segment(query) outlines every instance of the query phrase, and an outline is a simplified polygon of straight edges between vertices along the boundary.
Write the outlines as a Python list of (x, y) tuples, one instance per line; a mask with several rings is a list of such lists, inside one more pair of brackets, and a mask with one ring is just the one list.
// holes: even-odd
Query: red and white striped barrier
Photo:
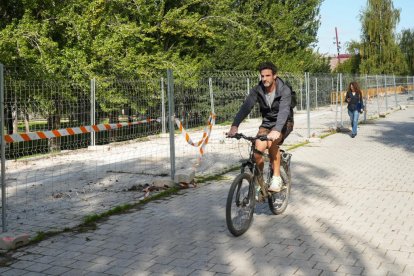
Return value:
[(175, 120), (178, 127), (185, 139), (187, 143), (195, 147), (200, 147), (199, 151), (201, 155), (203, 155), (205, 146), (208, 144), (209, 139), (212, 129), (213, 125), (215, 124), (215, 120), (216, 116), (214, 113), (211, 113), (207, 122), (207, 125), (204, 130), (203, 135), (200, 141), (196, 142), (193, 142), (191, 138), (183, 126), (179, 119), (176, 118)]
[(105, 124), (101, 124), (89, 126), (85, 126), (46, 131), (41, 131), (25, 133), (19, 133), (7, 135), (4, 136), (6, 143), (21, 142), (26, 141), (30, 141), (42, 139), (46, 139), (65, 136), (95, 132), (105, 131), (115, 129), (122, 128), (122, 127), (135, 125), (147, 123), (155, 121), (160, 122), (160, 119), (148, 119), (140, 121), (125, 123)]

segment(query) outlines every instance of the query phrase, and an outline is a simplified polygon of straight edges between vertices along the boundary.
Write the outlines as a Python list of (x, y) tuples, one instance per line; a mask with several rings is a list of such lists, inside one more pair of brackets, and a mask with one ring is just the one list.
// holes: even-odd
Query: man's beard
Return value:
[(266, 81), (268, 82), (263, 82), (264, 87), (266, 87), (266, 88), (271, 86), (272, 84), (272, 82)]

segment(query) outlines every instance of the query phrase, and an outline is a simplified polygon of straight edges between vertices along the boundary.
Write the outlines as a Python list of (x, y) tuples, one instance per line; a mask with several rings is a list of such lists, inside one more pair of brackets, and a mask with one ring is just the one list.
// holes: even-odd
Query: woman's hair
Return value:
[(351, 84), (354, 88), (355, 92), (362, 96), (362, 93), (358, 84), (356, 81), (351, 81), (353, 82), (350, 82), (348, 87), (348, 91), (352, 91), (351, 88)]

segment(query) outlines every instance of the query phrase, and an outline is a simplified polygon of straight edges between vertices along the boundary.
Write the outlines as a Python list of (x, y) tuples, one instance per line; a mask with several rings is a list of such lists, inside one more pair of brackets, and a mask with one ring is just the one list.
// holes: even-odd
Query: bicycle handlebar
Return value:
[(234, 138), (239, 140), (240, 139), (244, 139), (249, 141), (254, 142), (255, 140), (268, 141), (267, 135), (257, 136), (247, 136), (241, 133), (237, 133), (233, 136), (227, 136), (227, 138)]

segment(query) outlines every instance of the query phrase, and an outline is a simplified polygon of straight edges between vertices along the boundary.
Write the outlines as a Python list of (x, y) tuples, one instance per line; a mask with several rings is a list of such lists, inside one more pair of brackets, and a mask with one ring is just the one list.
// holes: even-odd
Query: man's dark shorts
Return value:
[[(294, 123), (289, 121), (283, 126), (281, 133), (283, 135), (281, 135), (278, 140), (273, 141), (278, 143), (278, 145), (282, 145), (284, 141), (292, 131), (293, 129)], [(270, 133), (271, 129), (266, 128), (262, 127), (259, 127), (259, 132), (258, 130), (257, 136), (262, 136), (266, 135)]]

